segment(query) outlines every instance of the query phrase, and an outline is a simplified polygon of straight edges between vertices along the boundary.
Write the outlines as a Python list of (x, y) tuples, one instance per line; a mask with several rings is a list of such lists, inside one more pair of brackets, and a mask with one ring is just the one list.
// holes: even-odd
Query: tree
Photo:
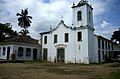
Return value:
[(119, 30), (113, 32), (113, 34), (111, 40), (115, 42), (116, 44), (118, 42), (120, 45), (120, 27)]
[[(21, 30), (20, 33), (26, 35), (30, 32), (27, 30), (29, 26), (30, 28), (31, 24), (29, 24), (33, 22), (29, 19), (33, 19), (32, 18), (31, 16), (28, 16), (28, 9), (24, 9), (26, 10), (21, 10), (21, 13), (17, 13), (16, 16), (20, 16), (18, 19), (18, 24), (21, 28), (25, 28)], [(21, 33), (22, 32), (24, 33)]]
[(2, 41), (8, 38), (18, 35), (16, 31), (12, 30), (12, 25), (9, 23), (4, 24), (0, 23), (0, 41)]

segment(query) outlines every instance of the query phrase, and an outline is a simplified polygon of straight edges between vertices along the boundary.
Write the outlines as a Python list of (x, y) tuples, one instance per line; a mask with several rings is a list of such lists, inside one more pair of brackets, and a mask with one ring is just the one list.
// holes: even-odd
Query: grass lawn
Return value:
[(40, 62), (36, 61), (38, 62), (32, 62), (16, 63), (0, 63), (0, 79), (120, 79), (120, 63), (115, 63), (99, 64), (82, 65), (78, 64), (71, 64), (55, 63), (46, 63)]
[(120, 70), (116, 70), (118, 71), (115, 71), (111, 73), (110, 74), (107, 78), (106, 76), (106, 79), (120, 79)]

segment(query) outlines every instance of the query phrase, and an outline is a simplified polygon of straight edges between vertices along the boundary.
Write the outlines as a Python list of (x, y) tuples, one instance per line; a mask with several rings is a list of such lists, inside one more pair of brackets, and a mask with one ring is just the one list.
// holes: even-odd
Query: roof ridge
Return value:
[(15, 36), (5, 40), (4, 42), (16, 42), (21, 43), (34, 44), (38, 44), (38, 40), (35, 39), (29, 36), (21, 35), (17, 35), (19, 36)]

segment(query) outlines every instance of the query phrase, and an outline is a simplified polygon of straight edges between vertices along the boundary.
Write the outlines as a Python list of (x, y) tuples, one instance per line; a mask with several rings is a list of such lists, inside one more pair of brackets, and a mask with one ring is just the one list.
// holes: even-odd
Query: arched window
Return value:
[(26, 57), (30, 57), (31, 55), (31, 49), (30, 48), (26, 48)]
[(18, 49), (18, 56), (21, 57), (23, 56), (23, 49), (24, 48), (20, 47)]
[(82, 13), (83, 12), (79, 11), (77, 13), (77, 19), (78, 21), (82, 20)]

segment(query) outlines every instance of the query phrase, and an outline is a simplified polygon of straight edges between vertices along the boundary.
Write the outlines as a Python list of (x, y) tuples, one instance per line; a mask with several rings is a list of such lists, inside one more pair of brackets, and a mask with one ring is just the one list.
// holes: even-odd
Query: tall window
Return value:
[(108, 48), (110, 51), (110, 43), (108, 41)]
[(102, 49), (104, 49), (104, 41), (102, 39)]
[(39, 51), (35, 48), (34, 50), (33, 48), (33, 60), (37, 60), (37, 55), (38, 57), (37, 52)]
[(114, 48), (113, 47), (113, 43), (112, 46), (112, 51)]
[(3, 47), (3, 55), (5, 55), (6, 51), (6, 47)]
[(44, 36), (44, 44), (47, 44), (47, 36)]
[(31, 49), (30, 48), (26, 48), (26, 57), (30, 57), (31, 55)]
[(106, 59), (108, 56), (108, 52), (106, 50)]
[(69, 36), (69, 34), (67, 33), (65, 33), (65, 42), (68, 42)]
[(1, 55), (1, 47), (0, 49), (0, 57)]
[(99, 43), (101, 43), (99, 38), (98, 40), (98, 47), (100, 50), (101, 44)]
[(57, 43), (57, 35), (54, 35), (54, 43)]
[(107, 49), (107, 40), (105, 43), (106, 51)]
[(91, 14), (89, 10), (89, 22), (91, 19)]
[(23, 56), (23, 49), (24, 48), (20, 47), (18, 49), (18, 56), (21, 57)]
[(77, 19), (78, 21), (82, 20), (82, 13), (83, 12), (79, 11), (77, 13)]
[(102, 51), (103, 60), (105, 58), (104, 53), (104, 51)]
[(82, 32), (78, 32), (77, 35), (77, 39), (78, 41), (82, 41)]

